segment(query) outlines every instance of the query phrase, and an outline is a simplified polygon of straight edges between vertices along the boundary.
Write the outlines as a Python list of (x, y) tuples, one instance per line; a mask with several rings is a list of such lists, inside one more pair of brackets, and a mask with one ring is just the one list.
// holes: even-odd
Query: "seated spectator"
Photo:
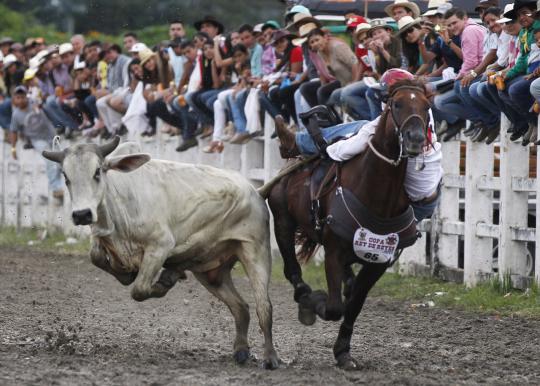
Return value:
[(417, 4), (413, 2), (405, 0), (395, 0), (393, 4), (389, 5), (385, 8), (385, 11), (389, 17), (393, 18), (395, 22), (399, 22), (402, 17), (408, 16), (414, 19), (418, 18), (420, 15), (420, 10)]

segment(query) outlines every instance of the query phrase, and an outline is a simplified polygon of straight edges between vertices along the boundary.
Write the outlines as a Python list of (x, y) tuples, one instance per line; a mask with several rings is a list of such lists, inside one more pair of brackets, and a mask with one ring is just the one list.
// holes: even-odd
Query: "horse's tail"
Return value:
[(292, 173), (313, 160), (313, 159), (318, 158), (318, 155), (310, 157), (301, 159), (287, 165), (282, 169), (280, 171), (277, 176), (273, 178), (264, 185), (256, 191), (265, 199), (267, 199), (273, 187), (284, 177)]
[(313, 256), (316, 252), (319, 246), (317, 242), (313, 240), (300, 228), (298, 228), (295, 234), (295, 244), (300, 246), (300, 250), (296, 252), (297, 259), (299, 263), (304, 264), (308, 262)]

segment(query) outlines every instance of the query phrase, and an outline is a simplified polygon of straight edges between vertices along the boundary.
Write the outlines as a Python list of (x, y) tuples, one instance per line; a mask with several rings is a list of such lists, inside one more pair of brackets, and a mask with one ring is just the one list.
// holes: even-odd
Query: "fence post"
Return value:
[(491, 224), (493, 215), (493, 192), (489, 190), (479, 190), (478, 185), (482, 177), (487, 176), (492, 176), (493, 172), (494, 159), (493, 154), (493, 146), (488, 146), (484, 143), (472, 143), (469, 138), (466, 145), (467, 147), (466, 153), (465, 204), (464, 266), (464, 282), (469, 286), (474, 286), (480, 281), (486, 278), (492, 271), (492, 238), (477, 237), (477, 225), (482, 223)]
[(524, 148), (521, 144), (511, 142), (506, 132), (510, 122), (504, 117), (501, 122), (500, 165), (501, 190), (499, 212), (499, 228), (500, 232), (498, 251), (498, 270), (501, 277), (506, 274), (510, 274), (515, 279), (519, 276), (527, 276), (527, 265), (526, 258), (527, 250), (526, 243), (512, 240), (512, 229), (516, 227), (527, 227), (528, 207), (528, 192), (514, 192), (512, 185), (512, 177), (518, 177), (527, 178), (529, 173), (529, 147)]
[(433, 257), (434, 265), (440, 265), (434, 268), (440, 275), (444, 277), (444, 268), (458, 269), (458, 242), (459, 236), (455, 235), (447, 235), (442, 232), (442, 225), (446, 222), (455, 222), (459, 221), (459, 203), (460, 189), (453, 186), (445, 186), (444, 180), (450, 179), (458, 180), (460, 175), (460, 160), (461, 141), (457, 140), (443, 143), (443, 159), (442, 163), (444, 171), (444, 175), (442, 193), (437, 218), (440, 226), (433, 228), (439, 230), (438, 243), (433, 250), (434, 255)]

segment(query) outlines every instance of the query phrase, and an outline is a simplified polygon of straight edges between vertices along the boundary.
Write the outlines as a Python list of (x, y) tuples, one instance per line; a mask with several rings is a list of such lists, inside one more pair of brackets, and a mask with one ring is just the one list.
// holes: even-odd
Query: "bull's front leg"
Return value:
[(137, 301), (142, 301), (154, 297), (163, 297), (180, 277), (180, 273), (169, 269), (165, 269), (160, 276), (159, 280), (154, 283), (154, 280), (157, 274), (161, 269), (174, 245), (174, 240), (171, 236), (154, 245), (148, 246), (145, 250), (144, 256), (138, 274), (131, 292), (132, 298)]

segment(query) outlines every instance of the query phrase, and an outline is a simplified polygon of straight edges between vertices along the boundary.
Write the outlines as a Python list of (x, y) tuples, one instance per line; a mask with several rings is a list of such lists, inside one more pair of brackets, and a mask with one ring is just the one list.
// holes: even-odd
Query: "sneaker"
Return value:
[(196, 138), (189, 138), (191, 139), (184, 140), (176, 149), (176, 151), (181, 152), (188, 150), (189, 148), (198, 146), (198, 140), (197, 142)]

